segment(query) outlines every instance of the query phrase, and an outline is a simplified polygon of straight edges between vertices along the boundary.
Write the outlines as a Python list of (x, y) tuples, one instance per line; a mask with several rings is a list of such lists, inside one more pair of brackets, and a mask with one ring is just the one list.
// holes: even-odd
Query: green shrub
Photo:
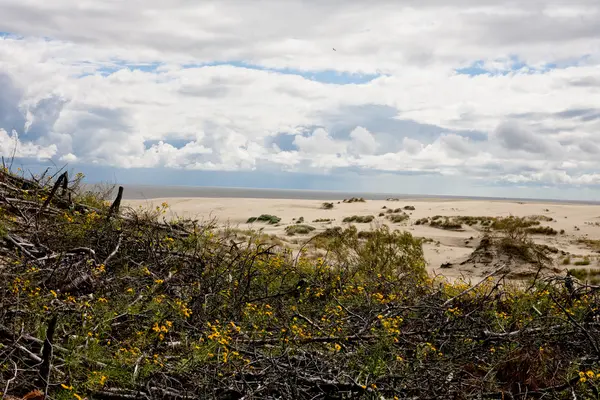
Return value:
[(300, 224), (300, 225), (296, 224), (298, 225), (292, 225), (285, 227), (285, 231), (288, 236), (293, 236), (297, 234), (308, 234), (315, 230), (315, 228), (311, 226), (307, 225)]
[(585, 256), (582, 260), (578, 260), (574, 262), (574, 265), (579, 266), (581, 266), (590, 265), (590, 261), (589, 257)]
[(273, 215), (263, 214), (258, 217), (252, 217), (247, 220), (247, 223), (260, 222), (265, 222), (269, 224), (274, 224), (272, 225), (279, 223), (281, 220), (281, 218)]
[(527, 233), (531, 234), (550, 235), (557, 235), (558, 233), (556, 230), (548, 226), (534, 226), (536, 227), (532, 227), (526, 228)]
[(369, 223), (373, 221), (375, 217), (371, 215), (365, 216), (361, 216), (353, 215), (355, 216), (345, 217), (343, 220), (344, 223), (350, 223), (354, 222), (359, 223)]
[(360, 197), (361, 198), (353, 197), (349, 199), (344, 199), (343, 202), (346, 203), (366, 202), (366, 200), (364, 198)]
[(387, 216), (387, 220), (388, 219), (393, 223), (400, 223), (409, 219), (409, 217), (407, 214), (403, 213), (399, 214), (392, 214)]
[(327, 210), (332, 209), (334, 208), (334, 204), (330, 202), (324, 202), (321, 207), (322, 209), (326, 209)]

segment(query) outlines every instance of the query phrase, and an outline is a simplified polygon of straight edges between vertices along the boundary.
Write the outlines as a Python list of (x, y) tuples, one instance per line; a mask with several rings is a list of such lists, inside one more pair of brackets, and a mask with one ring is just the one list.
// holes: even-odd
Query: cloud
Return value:
[(360, 1), (264, 1), (260, 7), (238, 0), (195, 3), (189, 1), (124, 3), (101, 0), (75, 8), (65, 0), (56, 2), (1, 0), (2, 13), (0, 43), (0, 124), (3, 148), (14, 138), (6, 132), (19, 131), (22, 154), (80, 165), (221, 171), (284, 171), (339, 174), (349, 171), (378, 174), (397, 173), (466, 177), (477, 182), (493, 180), (507, 184), (595, 185), (600, 127), (600, 27), (600, 5), (594, 0), (530, 2), (457, 0), (449, 3), (436, 0), (398, 2), (385, 0), (370, 8)]
[(540, 136), (533, 133), (529, 130), (512, 121), (507, 121), (501, 123), (497, 128), (494, 133), (495, 138), (499, 141), (504, 148), (508, 150), (520, 150), (532, 153), (544, 154), (549, 155), (555, 146), (548, 140)]

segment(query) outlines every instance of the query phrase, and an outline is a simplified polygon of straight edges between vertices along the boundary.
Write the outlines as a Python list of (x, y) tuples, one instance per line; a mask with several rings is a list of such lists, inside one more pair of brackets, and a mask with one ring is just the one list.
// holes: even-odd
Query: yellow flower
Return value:
[(157, 279), (156, 278), (155, 283), (160, 284), (161, 284), (165, 281), (162, 279)]
[(582, 377), (578, 380), (580, 380), (580, 382), (584, 383), (588, 380), (584, 377)]
[(73, 396), (78, 400), (83, 400), (83, 398), (76, 393), (73, 393)]
[(595, 375), (593, 371), (589, 370), (586, 373), (587, 376), (591, 379), (593, 379)]
[(102, 303), (106, 303), (109, 301), (105, 298), (101, 297), (98, 299), (98, 302)]
[(56, 298), (57, 298), (57, 294), (54, 290), (50, 290), (50, 293)]
[(580, 377), (585, 377), (585, 373), (582, 371), (580, 371), (579, 374)]
[(159, 334), (159, 338), (161, 341), (164, 340), (164, 334), (160, 333), (162, 334)]
[(61, 387), (64, 389), (68, 390), (72, 390), (73, 388), (73, 386), (68, 386), (64, 384), (61, 383)]
[(129, 292), (130, 294), (134, 293), (134, 289), (133, 288), (129, 288), (126, 290), (128, 294)]

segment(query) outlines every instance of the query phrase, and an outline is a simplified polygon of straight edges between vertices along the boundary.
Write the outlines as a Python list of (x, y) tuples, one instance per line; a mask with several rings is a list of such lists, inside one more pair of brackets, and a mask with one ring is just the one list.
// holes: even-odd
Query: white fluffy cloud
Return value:
[(4, 155), (15, 140), (8, 132), (20, 132), (19, 155), (62, 162), (123, 167), (154, 167), (234, 171), (241, 170), (336, 171), (344, 168), (377, 171), (430, 173), (515, 184), (596, 185), (600, 134), (600, 6), (596, 0), (527, 2), (458, 0), (380, 1), (375, 8), (361, 1), (266, 1), (259, 4), (238, 0), (195, 2), (182, 1), (83, 1), (76, 8), (69, 1), (0, 0), (0, 33), (0, 62), (0, 149)]

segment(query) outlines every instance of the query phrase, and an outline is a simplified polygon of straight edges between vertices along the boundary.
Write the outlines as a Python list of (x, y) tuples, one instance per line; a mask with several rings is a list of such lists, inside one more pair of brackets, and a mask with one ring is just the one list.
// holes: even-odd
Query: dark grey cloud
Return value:
[(24, 114), (20, 109), (19, 106), (22, 96), (22, 90), (16, 87), (10, 77), (6, 74), (0, 72), (0, 127), (10, 133), (14, 129), (21, 133), (26, 122)]
[(494, 136), (506, 150), (520, 150), (532, 153), (543, 154), (548, 154), (552, 152), (553, 148), (550, 141), (547, 138), (537, 135), (529, 130), (520, 126), (519, 124), (513, 121), (507, 121), (500, 124), (494, 132)]

